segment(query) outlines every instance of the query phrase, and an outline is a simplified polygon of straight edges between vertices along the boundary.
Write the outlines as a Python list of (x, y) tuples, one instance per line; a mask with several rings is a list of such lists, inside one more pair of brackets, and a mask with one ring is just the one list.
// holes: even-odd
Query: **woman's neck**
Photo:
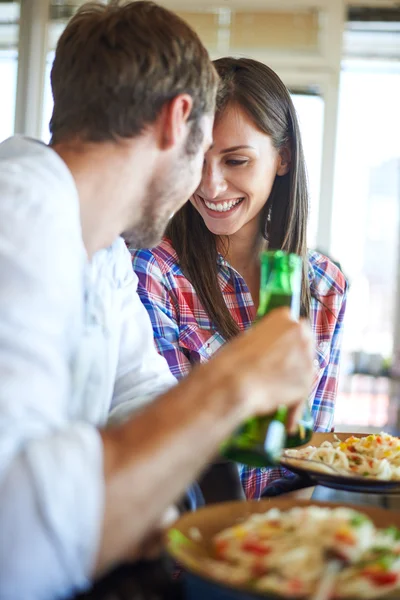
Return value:
[(229, 236), (227, 241), (222, 241), (218, 248), (232, 267), (243, 277), (250, 291), (256, 309), (257, 311), (259, 300), (260, 264), (260, 252), (268, 246), (265, 239), (257, 232), (250, 236), (243, 228), (234, 235)]
[(255, 267), (259, 267), (259, 255), (262, 250), (266, 248), (266, 242), (259, 232), (250, 232), (244, 227), (236, 233), (228, 237), (226, 241), (224, 240), (218, 248), (232, 267), (245, 277), (245, 272), (253, 271)]

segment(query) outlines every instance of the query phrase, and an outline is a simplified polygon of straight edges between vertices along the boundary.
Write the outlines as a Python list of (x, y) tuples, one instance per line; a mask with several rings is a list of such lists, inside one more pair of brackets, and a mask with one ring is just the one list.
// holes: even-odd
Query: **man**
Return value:
[[(149, 320), (138, 299), (128, 251), (119, 237), (123, 233), (136, 247), (156, 245), (169, 218), (195, 190), (200, 178), (204, 153), (210, 145), (217, 78), (204, 48), (189, 27), (171, 12), (149, 2), (131, 2), (122, 6), (85, 5), (71, 21), (59, 41), (52, 73), (54, 110), (51, 122), (52, 146), (14, 137), (0, 146), (0, 599), (52, 599), (68, 595), (121, 560), (134, 558), (165, 512), (218, 450), (219, 444), (249, 415), (270, 413), (282, 402), (298, 411), (311, 383), (311, 345), (308, 327), (291, 322), (286, 311), (279, 311), (230, 344), (213, 360), (149, 404), (148, 400), (174, 384), (165, 362), (155, 353)], [(126, 418), (122, 424), (105, 427), (110, 414), (117, 421)], [(124, 417), (140, 406), (139, 412), (130, 419)]]

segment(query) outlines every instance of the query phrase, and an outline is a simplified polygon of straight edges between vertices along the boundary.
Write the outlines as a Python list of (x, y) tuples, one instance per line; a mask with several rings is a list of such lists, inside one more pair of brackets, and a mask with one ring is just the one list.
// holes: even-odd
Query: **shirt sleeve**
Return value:
[(121, 420), (140, 408), (175, 384), (176, 380), (171, 373), (165, 359), (158, 353), (154, 344), (152, 328), (149, 316), (139, 297), (137, 291), (138, 279), (132, 269), (130, 254), (123, 241), (119, 240), (116, 250), (116, 259), (122, 281), (121, 316), (121, 333), (118, 363), (110, 416), (110, 421)]
[(329, 357), (329, 361), (325, 368), (311, 403), (314, 422), (314, 430), (322, 432), (330, 432), (333, 425), (335, 405), (338, 387), (340, 358), (344, 316), (345, 316), (347, 292), (347, 284), (345, 284), (345, 290), (341, 298), (341, 302), (336, 322), (331, 340), (331, 345)]
[(61, 206), (70, 206), (74, 196), (63, 192), (62, 187), (54, 182), (54, 202), (42, 203), (43, 197), (32, 197), (39, 182), (27, 172), (21, 172), (19, 179), (10, 175), (11, 166), (0, 167), (0, 474), (0, 598), (11, 600), (22, 598), (50, 600), (86, 586), (95, 561), (101, 530), (104, 491), (102, 443), (96, 428), (80, 422), (71, 422), (67, 415), (70, 398), (70, 375), (69, 368), (72, 319), (70, 307), (76, 307), (76, 294), (81, 294), (82, 254), (78, 214), (64, 215)]
[(178, 303), (173, 293), (172, 287), (167, 279), (163, 274), (156, 259), (150, 250), (131, 250), (133, 268), (138, 278), (138, 293), (141, 300), (150, 317), (156, 347), (159, 353), (165, 358), (174, 377), (181, 379), (191, 371), (191, 362), (179, 343)]

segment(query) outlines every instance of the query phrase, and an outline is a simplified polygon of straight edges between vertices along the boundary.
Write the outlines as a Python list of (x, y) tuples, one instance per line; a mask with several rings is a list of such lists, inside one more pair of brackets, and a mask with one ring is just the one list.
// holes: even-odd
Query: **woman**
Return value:
[[(258, 307), (260, 274), (259, 253), (263, 248), (280, 249), (299, 254), (303, 259), (301, 313), (310, 320), (316, 336), (315, 378), (310, 398), (316, 431), (329, 431), (332, 426), (337, 385), (341, 330), (345, 307), (346, 283), (343, 275), (333, 263), (317, 252), (308, 252), (306, 238), (308, 199), (305, 165), (297, 117), (288, 91), (277, 75), (264, 64), (248, 59), (223, 58), (214, 62), (221, 79), (214, 128), (214, 145), (206, 154), (201, 183), (192, 198), (171, 220), (162, 243), (151, 250), (133, 251), (133, 266), (139, 278), (139, 294), (151, 317), (157, 349), (167, 360), (173, 374), (179, 378), (184, 377), (195, 363), (206, 361), (228, 340), (252, 324)], [(242, 484), (247, 498), (259, 498), (264, 487), (282, 474), (277, 470), (249, 468), (244, 466), (240, 468)]]

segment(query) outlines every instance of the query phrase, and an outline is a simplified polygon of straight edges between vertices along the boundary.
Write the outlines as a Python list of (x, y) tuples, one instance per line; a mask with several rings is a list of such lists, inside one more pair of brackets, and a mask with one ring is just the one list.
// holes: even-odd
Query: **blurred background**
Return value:
[[(309, 226), (309, 246), (327, 254), (340, 264), (350, 284), (343, 348), (340, 387), (336, 415), (336, 427), (340, 430), (400, 428), (400, 245), (400, 2), (384, 0), (168, 0), (159, 2), (176, 11), (196, 29), (213, 58), (229, 55), (254, 57), (275, 69), (291, 91), (301, 124), (311, 191), (311, 216)], [(21, 133), (49, 141), (48, 124), (52, 110), (50, 71), (57, 41), (68, 20), (82, 2), (78, 0), (0, 0), (0, 141), (15, 133)]]

